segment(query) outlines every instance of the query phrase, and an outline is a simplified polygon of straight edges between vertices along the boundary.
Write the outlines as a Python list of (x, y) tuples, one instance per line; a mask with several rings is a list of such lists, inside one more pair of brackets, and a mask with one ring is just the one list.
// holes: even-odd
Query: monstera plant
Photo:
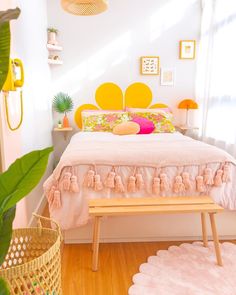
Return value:
[[(46, 170), (49, 155), (52, 151), (52, 147), (31, 152), (16, 160), (9, 168), (9, 169), (0, 175), (0, 266), (1, 266), (8, 251), (12, 235), (12, 225), (15, 217), (16, 205), (22, 198), (29, 194), (38, 183)], [(19, 16), (20, 12), (19, 8), (6, 11), (0, 11), (0, 92), (7, 76), (9, 64), (10, 46), (10, 26), (9, 22), (11, 19), (15, 19)], [(5, 295), (10, 294), (8, 288), (8, 287), (2, 278), (0, 278), (0, 295)]]

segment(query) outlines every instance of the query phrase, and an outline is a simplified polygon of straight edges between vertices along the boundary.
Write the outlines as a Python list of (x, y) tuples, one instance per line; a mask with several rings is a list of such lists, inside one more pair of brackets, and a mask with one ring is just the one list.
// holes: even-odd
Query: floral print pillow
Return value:
[(154, 111), (156, 110), (148, 109), (150, 110), (145, 109), (144, 111), (133, 112), (129, 112), (129, 116), (131, 120), (138, 117), (142, 117), (148, 119), (154, 123), (155, 127), (153, 133), (173, 133), (175, 130), (175, 128), (172, 122), (173, 122), (173, 116), (171, 112), (162, 110)]
[(117, 125), (124, 122), (128, 122), (129, 120), (128, 112), (118, 111), (83, 111), (82, 113), (82, 117), (83, 131), (88, 132), (112, 132), (113, 128)]

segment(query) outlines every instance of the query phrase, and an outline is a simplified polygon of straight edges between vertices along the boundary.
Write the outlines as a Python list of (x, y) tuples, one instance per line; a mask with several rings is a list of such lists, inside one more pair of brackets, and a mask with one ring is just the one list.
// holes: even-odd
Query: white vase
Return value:
[(49, 32), (48, 35), (48, 44), (54, 45), (58, 45), (58, 43), (56, 39), (56, 33), (54, 32)]

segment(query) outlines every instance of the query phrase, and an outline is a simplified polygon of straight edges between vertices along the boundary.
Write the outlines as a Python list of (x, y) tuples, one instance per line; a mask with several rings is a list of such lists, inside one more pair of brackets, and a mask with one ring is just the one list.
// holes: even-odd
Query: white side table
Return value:
[(186, 135), (187, 132), (190, 131), (198, 130), (200, 128), (198, 127), (192, 126), (176, 125), (175, 128), (184, 135)]

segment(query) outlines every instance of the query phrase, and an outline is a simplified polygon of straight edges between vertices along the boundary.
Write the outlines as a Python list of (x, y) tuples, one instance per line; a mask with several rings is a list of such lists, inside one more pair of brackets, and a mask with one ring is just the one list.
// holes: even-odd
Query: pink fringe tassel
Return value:
[(116, 176), (115, 172), (111, 171), (112, 172), (109, 172), (107, 177), (105, 181), (105, 186), (108, 188), (114, 188), (115, 186), (115, 174)]
[(136, 177), (134, 176), (130, 176), (128, 182), (128, 186), (127, 188), (128, 192), (132, 193), (136, 192)]
[(160, 193), (160, 178), (158, 177), (154, 177), (153, 179), (152, 190), (155, 195), (159, 195)]
[(95, 172), (93, 170), (89, 170), (87, 173), (87, 175), (85, 177), (84, 182), (84, 186), (89, 188), (93, 188), (94, 186), (94, 182)]
[(72, 177), (71, 175), (71, 180), (70, 191), (72, 192), (76, 192), (74, 193), (79, 192), (79, 188), (78, 183), (77, 176), (73, 175)]
[(161, 173), (163, 174), (160, 174), (160, 189), (162, 192), (167, 191), (171, 188), (170, 187), (167, 175), (165, 173)]
[(183, 178), (179, 175), (175, 177), (175, 183), (174, 181), (173, 191), (176, 193), (180, 193), (185, 191), (185, 187), (183, 183), (182, 179)]
[(54, 193), (56, 189), (56, 187), (54, 186), (52, 186), (47, 196), (47, 199), (50, 207), (52, 205), (54, 197)]
[(186, 191), (188, 191), (192, 189), (192, 186), (189, 173), (187, 172), (183, 172), (182, 175), (182, 180)]
[(200, 176), (200, 175), (196, 177), (196, 188), (198, 192), (204, 192), (205, 190), (204, 181), (203, 176)]
[(55, 190), (54, 195), (52, 206), (53, 208), (57, 209), (61, 207), (61, 194), (59, 190)]
[(103, 188), (103, 186), (100, 175), (96, 174), (95, 177), (94, 189), (97, 193), (97, 191), (101, 191)]
[(224, 165), (223, 169), (223, 173), (222, 180), (225, 184), (226, 183), (230, 181), (230, 169), (229, 165)]
[(66, 172), (64, 175), (62, 182), (63, 189), (66, 191), (69, 191), (70, 190), (71, 180), (71, 174), (70, 172)]
[(204, 177), (203, 175), (204, 179), (204, 183), (207, 185), (213, 185), (214, 183), (213, 175), (212, 170), (211, 168), (206, 168), (204, 171)]
[(138, 190), (142, 190), (144, 187), (145, 186), (142, 174), (138, 173), (137, 175), (136, 173), (136, 185)]
[(215, 176), (214, 181), (214, 185), (218, 187), (222, 185), (222, 181), (223, 171), (222, 169), (218, 169)]
[(122, 181), (121, 176), (117, 175), (115, 177), (115, 192), (118, 193), (124, 193), (125, 191), (124, 185), (123, 185)]

